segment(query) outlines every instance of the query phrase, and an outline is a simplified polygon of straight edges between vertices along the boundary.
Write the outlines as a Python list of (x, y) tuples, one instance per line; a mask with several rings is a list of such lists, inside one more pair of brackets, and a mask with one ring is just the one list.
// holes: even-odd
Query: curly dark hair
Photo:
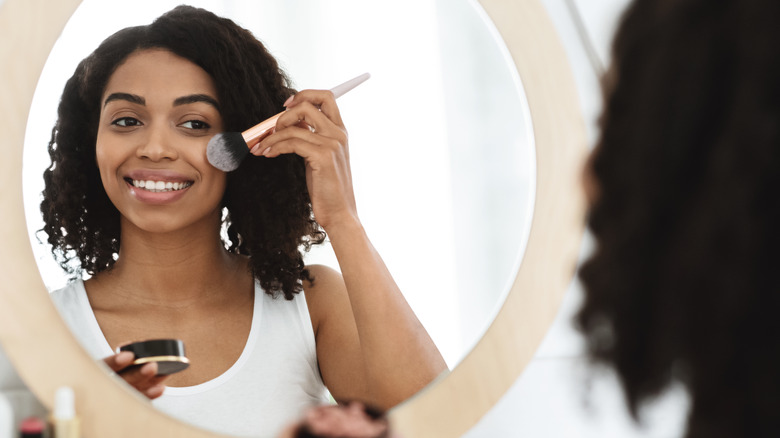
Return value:
[[(148, 25), (123, 29), (108, 38), (90, 55), (80, 63), (65, 87), (58, 110), (58, 117), (48, 148), (52, 163), (44, 173), (45, 186), (41, 208), (45, 224), (43, 228), (56, 260), (73, 279), (85, 272), (91, 275), (111, 269), (121, 246), (119, 212), (110, 201), (102, 185), (95, 157), (95, 149), (101, 97), (110, 76), (129, 55), (139, 50), (161, 48), (187, 59), (204, 69), (214, 80), (225, 131), (240, 132), (283, 109), (282, 104), (294, 92), (286, 75), (263, 45), (247, 30), (206, 10), (181, 5)], [(324, 241), (325, 233), (314, 220), (305, 179), (305, 168), (303, 158), (290, 154), (270, 160), (262, 158), (244, 159), (239, 169), (227, 174), (227, 185), (223, 200), (228, 240), (224, 243), (229, 251), (250, 256), (252, 273), (268, 294), (282, 292), (287, 300), (302, 290), (302, 280), (314, 280), (303, 264), (302, 252)]]
[(579, 272), (585, 291), (585, 300), (576, 320), (586, 339), (590, 358), (615, 368), (634, 417), (643, 401), (649, 401), (675, 381), (683, 384), (691, 398), (686, 437), (776, 436), (780, 427), (780, 349), (773, 347), (780, 329), (780, 277), (776, 272), (780, 238), (780, 64), (780, 2), (757, 0), (636, 0), (625, 12), (613, 45), (613, 65), (605, 80), (606, 98), (599, 139), (589, 168), (598, 191), (588, 221), (597, 246)]

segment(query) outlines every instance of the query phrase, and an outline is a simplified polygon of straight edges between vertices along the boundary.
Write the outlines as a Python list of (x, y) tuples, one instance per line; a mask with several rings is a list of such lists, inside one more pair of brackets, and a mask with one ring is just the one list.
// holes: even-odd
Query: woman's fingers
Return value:
[(160, 384), (153, 386), (145, 391), (144, 394), (151, 400), (155, 399), (159, 397), (163, 394), (165, 389), (165, 385), (161, 384)]
[[(298, 153), (302, 156), (307, 157), (311, 155), (300, 149), (287, 148), (283, 150), (275, 151), (272, 155), (268, 149), (272, 146), (296, 138), (300, 140), (294, 143), (301, 145), (301, 141), (310, 143), (312, 145), (329, 145), (346, 148), (348, 136), (345, 128), (335, 123), (309, 101), (301, 101), (293, 108), (281, 114), (277, 120), (274, 132), (264, 138), (249, 151), (254, 155), (277, 156), (284, 153)], [(328, 139), (336, 140), (336, 142), (328, 141)]]
[(311, 131), (307, 128), (302, 128), (298, 126), (292, 126), (280, 131), (279, 131), (268, 137), (258, 144), (256, 155), (262, 155), (269, 158), (278, 156), (284, 154), (294, 153), (304, 158), (309, 162), (328, 153), (337, 153), (342, 147), (342, 141), (332, 138), (322, 136), (317, 133)]
[(170, 376), (157, 376), (158, 367), (157, 363), (152, 362), (139, 366), (132, 365), (134, 358), (133, 352), (120, 352), (118, 354), (104, 358), (104, 362), (125, 381), (136, 389), (151, 399), (157, 398), (163, 394), (165, 386), (164, 382)]
[(311, 126), (314, 132), (327, 137), (341, 138), (345, 136), (346, 132), (345, 128), (340, 123), (335, 121), (317, 107), (312, 103), (307, 101), (299, 104), (294, 107), (289, 109), (282, 114), (277, 121), (275, 129), (277, 132), (289, 127), (294, 126), (306, 127)]
[[(266, 137), (249, 152), (255, 155), (262, 155), (268, 157), (275, 157), (282, 154), (294, 153), (308, 159), (312, 159), (322, 154), (333, 153), (348, 155), (348, 137), (345, 129), (337, 125), (307, 101), (299, 104), (294, 108), (283, 113), (277, 121), (277, 126), (274, 133)], [(309, 129), (310, 125), (314, 129)]]
[(288, 112), (302, 103), (307, 102), (317, 108), (329, 119), (339, 126), (343, 127), (343, 122), (341, 118), (339, 109), (335, 102), (335, 98), (332, 92), (328, 90), (303, 90), (296, 94), (289, 100), (285, 102)]
[[(278, 143), (288, 141), (294, 137), (313, 144), (323, 144), (323, 138), (332, 138), (337, 140), (339, 144), (347, 147), (347, 135), (333, 93), (327, 90), (303, 90), (289, 98), (285, 103), (287, 110), (278, 117), (273, 133), (267, 136), (249, 151), (254, 155), (277, 156), (284, 153), (296, 153), (299, 151), (289, 148), (272, 154), (268, 148)], [(300, 154), (305, 157), (309, 154)], [(299, 141), (294, 143), (301, 145)]]
[(165, 387), (163, 383), (170, 376), (157, 376), (158, 367), (156, 363), (151, 362), (138, 367), (132, 367), (120, 373), (120, 375), (126, 382), (151, 399), (159, 397), (163, 392)]
[(131, 352), (124, 351), (114, 355), (104, 358), (104, 362), (108, 365), (111, 370), (115, 372), (118, 372), (123, 369), (130, 365), (134, 359), (134, 354)]

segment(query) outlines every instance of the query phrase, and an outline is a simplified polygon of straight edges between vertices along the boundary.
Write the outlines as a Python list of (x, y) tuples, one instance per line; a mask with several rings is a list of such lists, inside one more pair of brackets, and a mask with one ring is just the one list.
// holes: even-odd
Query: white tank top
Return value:
[[(298, 419), (306, 408), (314, 404), (329, 403), (329, 398), (318, 369), (314, 335), (304, 293), (297, 294), (292, 301), (271, 297), (256, 283), (252, 323), (247, 342), (238, 360), (220, 376), (198, 385), (187, 387), (168, 387), (162, 396), (152, 401), (154, 406), (178, 419), (215, 432), (241, 436), (275, 436), (288, 424)], [(99, 360), (114, 353), (99, 326), (88, 300), (83, 281), (78, 280), (50, 295), (66, 322), (91, 356)]]

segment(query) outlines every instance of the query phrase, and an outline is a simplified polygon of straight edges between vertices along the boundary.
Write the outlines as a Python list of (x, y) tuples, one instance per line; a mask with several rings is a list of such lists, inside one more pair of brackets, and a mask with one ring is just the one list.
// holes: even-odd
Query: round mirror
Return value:
[[(329, 88), (366, 70), (373, 75), (370, 81), (340, 99), (341, 112), (350, 133), (351, 164), (359, 212), (365, 228), (409, 302), (452, 369), (483, 334), (509, 288), (528, 236), (533, 205), (535, 162), (528, 107), (518, 76), (504, 45), (478, 5), (468, 1), (407, 0), (367, 6), (359, 0), (339, 0), (323, 4), (301, 1), (202, 0), (189, 2), (236, 21), (264, 42), (293, 80), (296, 88)], [(111, 34), (124, 27), (147, 24), (180, 2), (173, 0), (140, 1), (121, 13), (118, 1), (84, 0), (67, 23), (50, 54), (39, 80), (27, 124), (23, 171), (26, 215), (34, 252), (48, 290), (58, 289), (67, 282), (42, 234), (35, 233), (43, 226), (39, 209), (43, 170), (50, 164), (47, 147), (62, 89), (78, 63)], [(334, 253), (325, 244), (307, 255), (306, 263), (320, 263), (339, 269)], [(305, 28), (307, 32), (290, 32), (293, 27)]]
[[(502, 34), (524, 85), (533, 122), (536, 151), (536, 187), (532, 223), (523, 259), (508, 296), (486, 334), (450, 374), (390, 413), (398, 431), (407, 436), (458, 436), (467, 430), (504, 392), (527, 363), (555, 315), (564, 288), (573, 272), (581, 230), (583, 203), (579, 189), (579, 170), (585, 150), (584, 130), (577, 105), (575, 89), (564, 54), (542, 5), (536, 0), (511, 1), (483, 0), (482, 4)], [(0, 107), (0, 126), (5, 134), (2, 144), (6, 159), (0, 161), (0, 196), (5, 219), (0, 235), (4, 243), (0, 256), (0, 267), (7, 283), (0, 293), (4, 306), (0, 306), (0, 339), (21, 376), (47, 406), (51, 406), (55, 387), (68, 384), (77, 391), (78, 409), (84, 419), (86, 437), (149, 434), (165, 436), (207, 436), (211, 434), (181, 424), (139, 403), (140, 396), (120, 386), (83, 353), (67, 330), (46, 296), (33, 257), (22, 212), (21, 171), (23, 131), (37, 76), (55, 39), (79, 1), (51, 3), (42, 1), (6, 0), (0, 11), (0, 55), (9, 60), (0, 71), (5, 98)], [(515, 226), (501, 231), (506, 234), (517, 234)], [(331, 86), (327, 84), (299, 84), (299, 86)]]

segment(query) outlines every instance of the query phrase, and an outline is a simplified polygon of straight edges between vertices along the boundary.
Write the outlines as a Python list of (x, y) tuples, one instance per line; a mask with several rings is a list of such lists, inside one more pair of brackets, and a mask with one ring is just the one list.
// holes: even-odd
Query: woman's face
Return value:
[(209, 164), (206, 155), (207, 144), (212, 136), (222, 131), (222, 119), (217, 107), (216, 91), (212, 78), (199, 66), (166, 50), (151, 49), (134, 52), (118, 67), (109, 80), (102, 98), (96, 146), (96, 157), (103, 185), (109, 197), (121, 214), (123, 227), (134, 226), (149, 232), (168, 232), (187, 229), (199, 225), (211, 226), (220, 219), (220, 203), (226, 186), (226, 175)]

